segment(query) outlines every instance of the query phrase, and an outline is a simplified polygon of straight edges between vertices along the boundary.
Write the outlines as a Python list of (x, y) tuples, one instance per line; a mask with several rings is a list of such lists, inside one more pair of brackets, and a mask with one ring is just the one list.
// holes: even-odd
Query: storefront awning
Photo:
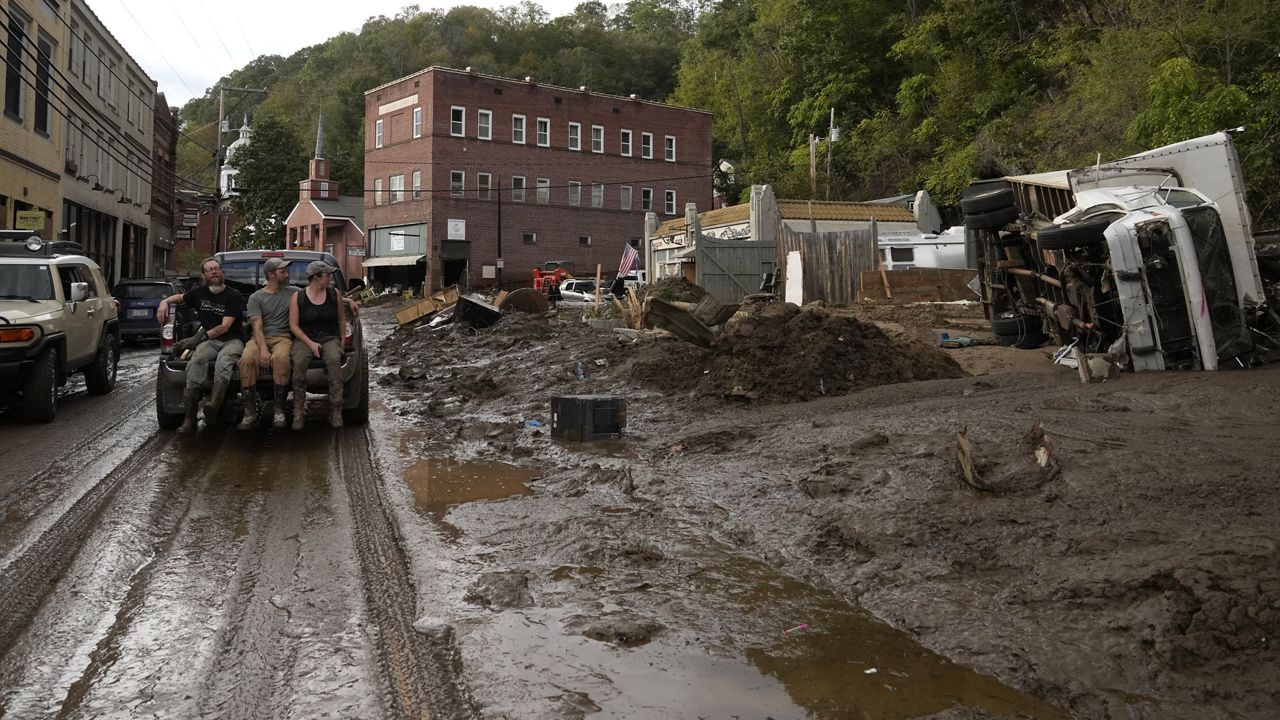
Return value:
[(403, 256), (377, 257), (365, 259), (361, 265), (365, 268), (374, 267), (397, 266), (407, 266), (415, 264), (423, 259), (424, 255), (407, 255)]

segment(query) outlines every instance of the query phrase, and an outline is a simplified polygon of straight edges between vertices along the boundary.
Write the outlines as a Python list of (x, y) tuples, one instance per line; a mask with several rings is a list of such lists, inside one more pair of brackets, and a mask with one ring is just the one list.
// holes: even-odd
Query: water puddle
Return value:
[(457, 461), (450, 458), (426, 458), (418, 461), (405, 469), (404, 478), (414, 494), (417, 506), (441, 522), (450, 507), (465, 503), (530, 495), (532, 491), (526, 483), (540, 476), (542, 471), (498, 462), (480, 461)]

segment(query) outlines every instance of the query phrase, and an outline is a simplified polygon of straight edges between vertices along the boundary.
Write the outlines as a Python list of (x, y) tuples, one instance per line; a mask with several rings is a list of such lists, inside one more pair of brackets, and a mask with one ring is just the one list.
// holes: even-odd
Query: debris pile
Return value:
[(699, 303), (708, 293), (704, 288), (681, 277), (668, 277), (642, 287), (639, 293), (640, 299), (656, 298), (670, 302), (676, 302)]

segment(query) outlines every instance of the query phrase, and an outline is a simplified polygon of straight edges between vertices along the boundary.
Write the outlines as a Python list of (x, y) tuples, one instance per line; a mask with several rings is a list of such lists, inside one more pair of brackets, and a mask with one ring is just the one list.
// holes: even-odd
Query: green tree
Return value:
[(231, 209), (242, 218), (233, 235), (232, 241), (236, 248), (272, 248), (284, 246), (285, 221), (298, 201), (298, 183), (306, 177), (308, 156), (298, 133), (288, 124), (270, 115), (263, 115), (254, 120), (252, 141), (238, 149), (230, 164), (238, 170), (236, 185), (239, 189), (231, 201)]

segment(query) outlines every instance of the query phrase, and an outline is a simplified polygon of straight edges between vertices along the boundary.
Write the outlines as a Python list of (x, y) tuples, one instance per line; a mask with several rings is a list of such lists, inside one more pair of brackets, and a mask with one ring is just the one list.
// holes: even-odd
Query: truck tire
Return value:
[(52, 421), (56, 413), (57, 395), (57, 348), (49, 347), (33, 363), (32, 369), (23, 386), (23, 399), (24, 417), (29, 421), (46, 423)]
[(1013, 347), (1019, 349), (1036, 349), (1041, 347), (1049, 341), (1050, 337), (1038, 329), (1035, 329), (1025, 334), (1017, 335), (996, 335), (995, 339), (998, 345)]
[(967, 214), (964, 221), (966, 228), (976, 230), (1001, 228), (1019, 218), (1019, 212), (1016, 207), (1010, 206), (987, 212), (972, 214)]
[(114, 388), (117, 377), (119, 354), (119, 341), (115, 334), (108, 331), (104, 336), (103, 341), (93, 362), (84, 371), (86, 387), (89, 393), (100, 395), (109, 393)]
[(1014, 194), (1011, 188), (997, 188), (976, 194), (961, 200), (961, 208), (966, 215), (985, 213), (1014, 206)]
[(1016, 337), (1032, 333), (1042, 333), (1043, 322), (1039, 316), (1020, 314), (1009, 316), (998, 316), (993, 318), (991, 322), (992, 333), (997, 336)]
[(368, 422), (369, 398), (369, 373), (367, 355), (361, 361), (356, 373), (352, 377), (344, 390), (344, 394), (355, 391), (358, 401), (354, 408), (342, 408), (343, 425), (364, 425)]
[(163, 386), (161, 381), (159, 372), (157, 372), (155, 395), (155, 403), (157, 420), (159, 427), (163, 430), (175, 430), (184, 422), (184, 416), (182, 413), (169, 413), (165, 412), (164, 407)]
[(1092, 246), (1105, 242), (1104, 230), (1113, 222), (1109, 218), (1095, 218), (1078, 223), (1044, 228), (1037, 232), (1037, 247), (1042, 250), (1058, 250), (1071, 249)]

